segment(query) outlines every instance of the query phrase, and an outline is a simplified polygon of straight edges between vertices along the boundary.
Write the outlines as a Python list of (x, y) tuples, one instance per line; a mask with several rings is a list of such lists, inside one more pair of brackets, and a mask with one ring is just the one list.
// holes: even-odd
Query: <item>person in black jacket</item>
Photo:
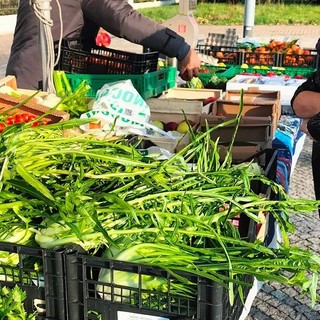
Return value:
[[(300, 129), (311, 136), (313, 140), (312, 151), (312, 169), (314, 185), (315, 198), (320, 201), (320, 69), (319, 69), (311, 75), (296, 91), (291, 101), (292, 108), (297, 116), (303, 119), (303, 121)], [(315, 47), (318, 53), (320, 55), (320, 37)]]
[[(193, 76), (198, 76), (200, 61), (195, 51), (185, 42), (184, 38), (173, 31), (143, 16), (125, 1), (115, 0), (55, 0), (50, 2), (51, 9), (50, 14), (53, 24), (51, 29), (54, 42), (60, 39), (60, 31), (59, 3), (62, 11), (63, 30), (62, 39), (78, 39), (84, 49), (93, 47), (98, 30), (102, 28), (116, 36), (159, 52), (169, 57), (177, 58), (181, 79), (190, 80)], [(41, 88), (42, 77), (41, 52), (39, 37), (40, 23), (31, 5), (29, 0), (20, 0), (17, 16), (17, 21), (12, 45), (5, 75), (16, 75), (18, 87), (28, 89), (37, 89)]]

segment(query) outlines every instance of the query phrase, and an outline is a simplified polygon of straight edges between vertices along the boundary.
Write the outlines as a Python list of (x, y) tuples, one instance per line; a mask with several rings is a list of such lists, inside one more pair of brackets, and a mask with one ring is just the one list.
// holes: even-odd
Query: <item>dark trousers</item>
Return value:
[[(320, 142), (316, 141), (318, 142), (313, 142), (312, 151), (312, 169), (314, 184), (315, 198), (318, 200), (320, 200)], [(320, 208), (319, 210), (319, 216), (320, 214)]]

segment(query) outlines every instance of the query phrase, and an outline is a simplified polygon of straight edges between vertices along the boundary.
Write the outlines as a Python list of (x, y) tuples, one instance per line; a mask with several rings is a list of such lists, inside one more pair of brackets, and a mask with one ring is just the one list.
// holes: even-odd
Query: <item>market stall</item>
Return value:
[[(280, 73), (266, 75), (274, 83), (253, 83), (246, 60), (242, 62), (243, 51), (227, 53), (238, 65), (227, 65), (224, 54), (217, 54), (218, 66), (206, 65), (199, 79), (208, 88), (199, 87), (201, 82), (188, 83), (182, 88), (176, 88), (176, 68), (165, 64), (154, 51), (140, 54), (99, 47), (85, 53), (64, 42), (60, 62), (53, 76), (57, 95), (53, 96), (44, 92), (29, 92), (17, 89), (13, 77), (3, 78), (0, 99), (3, 120), (1, 154), (4, 159), (1, 172), (1, 207), (8, 230), (20, 231), (20, 237), (13, 240), (7, 232), (1, 239), (0, 249), (3, 254), (0, 269), (0, 284), (12, 287), (16, 284), (28, 293), (24, 306), (28, 312), (37, 311), (40, 318), (63, 319), (138, 319), (155, 320), (194, 319), (205, 320), (244, 319), (260, 284), (255, 279), (285, 281), (281, 272), (293, 272), (293, 278), (299, 271), (304, 272), (304, 266), (293, 271), (281, 261), (288, 263), (288, 253), (295, 265), (294, 252), (289, 247), (279, 248), (277, 241), (281, 239), (280, 227), (287, 228), (286, 221), (277, 220), (280, 202), (284, 214), (293, 207), (298, 211), (300, 205), (316, 208), (312, 200), (299, 203), (283, 199), (290, 183), (290, 176), (303, 145), (304, 136), (299, 130), (300, 121), (293, 116), (282, 114), (283, 106), (288, 102), (289, 96), (303, 79), (290, 76), (292, 88), (284, 79), (285, 67), (258, 69)], [(300, 251), (309, 265), (308, 272), (318, 272), (308, 252)], [(281, 266), (278, 274), (269, 262), (276, 255)], [(310, 71), (310, 66), (299, 66), (299, 73)], [(276, 189), (281, 197), (274, 202)], [(313, 62), (319, 58), (312, 55)]]

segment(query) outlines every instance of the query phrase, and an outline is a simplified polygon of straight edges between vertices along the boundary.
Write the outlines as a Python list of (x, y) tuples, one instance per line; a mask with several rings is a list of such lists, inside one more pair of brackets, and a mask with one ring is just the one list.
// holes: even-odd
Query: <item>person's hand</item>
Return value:
[(302, 121), (300, 125), (299, 130), (305, 133), (305, 134), (309, 134), (307, 126), (308, 121), (310, 120), (308, 119), (302, 119)]
[(306, 134), (308, 136), (313, 140), (315, 141), (315, 139), (311, 136), (307, 126), (310, 119), (306, 118), (308, 119), (302, 119), (302, 121), (300, 125), (299, 130)]
[(179, 71), (180, 71), (179, 75), (182, 79), (186, 81), (190, 81), (193, 77), (198, 77), (199, 73), (200, 64), (200, 60), (195, 50), (191, 48), (188, 53), (186, 57), (181, 61), (179, 62), (178, 67)]

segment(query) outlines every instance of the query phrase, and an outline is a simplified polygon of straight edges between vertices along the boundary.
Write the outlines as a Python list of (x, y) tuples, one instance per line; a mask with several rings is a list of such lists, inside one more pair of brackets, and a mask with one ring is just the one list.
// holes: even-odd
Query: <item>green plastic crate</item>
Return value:
[(176, 75), (177, 71), (175, 67), (166, 67), (156, 71), (148, 73), (142, 74), (124, 74), (120, 75), (116, 74), (66, 74), (71, 86), (72, 90), (75, 90), (80, 84), (84, 79), (91, 87), (88, 93), (88, 98), (94, 98), (97, 91), (103, 87), (107, 83), (123, 80), (130, 80), (135, 88), (139, 93), (143, 99), (147, 99), (156, 96), (169, 89), (175, 87), (176, 83)]
[(312, 73), (316, 71), (316, 69), (308, 67), (272, 67), (255, 69), (254, 66), (248, 66), (248, 68), (241, 68), (241, 66), (240, 65), (238, 72), (238, 74), (245, 72), (246, 73), (250, 73), (254, 74), (255, 73), (263, 76), (267, 75), (268, 72), (273, 72), (277, 75), (287, 75), (293, 78), (297, 76), (302, 76), (306, 78), (310, 76)]
[(216, 89), (220, 89), (225, 90), (226, 88), (226, 83), (222, 82), (215, 86), (209, 84), (209, 82), (213, 74), (216, 74), (218, 78), (224, 79), (222, 78), (224, 78), (228, 80), (232, 78), (238, 74), (239, 72), (239, 66), (231, 66), (226, 69), (227, 70), (219, 69), (213, 70), (212, 72), (200, 73), (199, 74), (199, 78), (202, 82), (205, 88)]

